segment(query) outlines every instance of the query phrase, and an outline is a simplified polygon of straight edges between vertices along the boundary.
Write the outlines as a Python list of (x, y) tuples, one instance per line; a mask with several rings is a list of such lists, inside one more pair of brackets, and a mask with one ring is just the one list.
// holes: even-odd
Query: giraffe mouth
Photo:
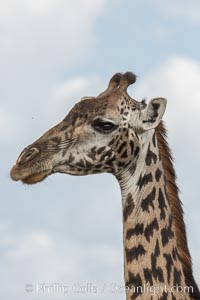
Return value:
[(40, 182), (50, 175), (51, 173), (51, 171), (49, 170), (45, 170), (31, 174), (30, 175), (30, 170), (29, 172), (25, 171), (24, 172), (18, 169), (18, 168), (15, 164), (11, 170), (10, 175), (13, 181), (18, 181), (22, 180), (21, 181), (26, 184), (34, 184)]
[(42, 171), (44, 172), (37, 173), (26, 177), (20, 180), (24, 183), (27, 184), (35, 184), (42, 181), (47, 177), (48, 177), (49, 173), (50, 172), (46, 172)]

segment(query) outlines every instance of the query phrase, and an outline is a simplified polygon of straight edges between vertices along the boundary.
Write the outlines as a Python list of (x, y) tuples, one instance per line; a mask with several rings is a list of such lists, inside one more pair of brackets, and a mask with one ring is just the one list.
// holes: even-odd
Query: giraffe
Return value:
[(191, 259), (188, 247), (182, 207), (176, 182), (176, 177), (171, 152), (166, 139), (166, 131), (162, 119), (167, 103), (166, 98), (153, 98), (147, 104), (145, 100), (137, 101), (129, 96), (127, 89), (130, 85), (136, 82), (136, 75), (130, 72), (123, 73), (116, 73), (111, 79), (106, 90), (96, 97), (84, 97), (77, 103), (63, 120), (44, 134), (37, 140), (23, 150), (9, 174), (13, 180), (29, 184), (34, 184), (43, 180), (50, 175), (58, 172), (74, 175), (81, 175), (96, 174), (105, 172), (113, 174), (118, 181), (121, 189), (122, 201), (123, 236), (124, 254), (124, 272), (126, 300), (177, 300), (200, 299), (200, 293), (193, 276)]

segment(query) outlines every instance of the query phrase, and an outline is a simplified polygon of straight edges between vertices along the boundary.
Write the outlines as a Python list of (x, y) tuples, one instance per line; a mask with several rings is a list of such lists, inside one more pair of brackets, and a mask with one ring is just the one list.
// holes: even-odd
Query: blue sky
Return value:
[[(111, 175), (101, 175), (76, 178), (65, 175), (54, 175), (37, 185), (31, 187), (10, 181), (9, 171), (22, 149), (63, 118), (74, 104), (83, 96), (99, 94), (106, 86), (109, 79), (116, 71), (134, 71), (138, 76), (138, 82), (128, 92), (137, 99), (161, 96), (168, 98), (168, 105), (165, 118), (169, 132), (169, 141), (174, 153), (175, 163), (185, 214), (190, 249), (193, 258), (196, 281), (200, 284), (199, 269), (200, 265), (199, 250), (200, 246), (198, 184), (200, 162), (199, 153), (200, 147), (198, 125), (200, 106), (200, 44), (199, 40), (200, 22), (200, 1), (169, 1), (148, 0), (144, 1), (118, 0), (39, 0), (6, 0), (0, 0), (0, 115), (1, 163), (0, 180), (1, 184), (0, 239), (1, 288), (0, 295), (2, 299), (52, 299), (51, 295), (36, 293), (36, 284), (42, 282), (51, 283), (58, 282), (62, 283), (91, 282), (101, 285), (115, 282), (123, 285), (123, 258), (120, 190), (116, 181)], [(122, 295), (105, 293), (97, 299), (122, 299)], [(34, 291), (28, 295), (23, 288), (28, 283), (33, 284)], [(76, 300), (89, 298), (94, 299), (94, 295), (73, 295)], [(53, 299), (59, 299), (60, 295), (54, 295)], [(71, 295), (64, 295), (70, 299)]]

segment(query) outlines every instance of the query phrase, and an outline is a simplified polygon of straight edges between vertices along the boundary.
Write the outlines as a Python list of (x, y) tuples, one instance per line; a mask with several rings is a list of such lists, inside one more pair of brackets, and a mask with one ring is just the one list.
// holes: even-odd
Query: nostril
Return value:
[(23, 162), (29, 161), (33, 159), (39, 152), (39, 150), (35, 147), (33, 147), (29, 149), (25, 149), (19, 157), (17, 161), (18, 163)]

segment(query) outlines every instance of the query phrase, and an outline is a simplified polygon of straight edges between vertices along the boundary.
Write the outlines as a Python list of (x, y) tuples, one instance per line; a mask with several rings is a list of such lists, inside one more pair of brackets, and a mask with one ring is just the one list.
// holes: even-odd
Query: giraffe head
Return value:
[(157, 98), (153, 99), (147, 104), (143, 101), (139, 102), (131, 98), (127, 93), (128, 86), (136, 81), (136, 76), (132, 73), (128, 72), (124, 74), (118, 73), (113, 76), (110, 81), (107, 89), (97, 97), (83, 97), (80, 102), (76, 104), (65, 118), (58, 124), (49, 130), (37, 140), (23, 150), (12, 169), (10, 175), (13, 180), (20, 180), (25, 183), (32, 184), (41, 181), (48, 176), (56, 172), (65, 173), (73, 175), (83, 175), (107, 172), (116, 175), (123, 169), (131, 163), (136, 162), (140, 151), (143, 146), (140, 137), (145, 132), (154, 129), (159, 123), (165, 110), (166, 102), (165, 98)]

